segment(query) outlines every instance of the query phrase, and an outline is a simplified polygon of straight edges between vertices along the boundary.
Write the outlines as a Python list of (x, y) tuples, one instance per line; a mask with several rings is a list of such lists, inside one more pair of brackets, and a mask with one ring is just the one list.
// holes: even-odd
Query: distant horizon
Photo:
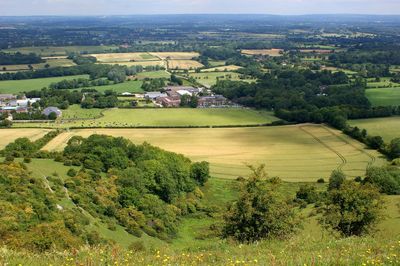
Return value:
[(253, 15), (257, 14), (262, 15), (292, 16), (313, 15), (380, 15), (395, 16), (400, 15), (400, 1), (396, 0), (267, 0), (248, 0), (244, 2), (239, 0), (154, 0), (150, 2), (146, 0), (87, 0), (83, 1), (79, 0), (1, 0), (1, 5), (0, 16), (24, 17), (25, 16), (116, 16), (139, 15), (176, 15), (217, 14), (233, 15), (244, 14)]

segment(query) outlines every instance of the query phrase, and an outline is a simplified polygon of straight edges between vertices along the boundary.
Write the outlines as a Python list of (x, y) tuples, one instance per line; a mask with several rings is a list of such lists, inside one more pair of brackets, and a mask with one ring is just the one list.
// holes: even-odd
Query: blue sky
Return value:
[(333, 14), (341, 13), (362, 14), (400, 14), (400, 0), (0, 0), (0, 16), (17, 15), (115, 15), (138, 14), (166, 14), (199, 13), (251, 13), (274, 14)]

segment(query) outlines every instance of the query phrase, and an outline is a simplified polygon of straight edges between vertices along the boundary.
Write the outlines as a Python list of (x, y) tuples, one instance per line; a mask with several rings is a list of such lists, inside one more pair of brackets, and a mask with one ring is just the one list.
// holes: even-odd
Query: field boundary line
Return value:
[(303, 128), (306, 126), (302, 125), (304, 126), (299, 126), (299, 129), (303, 131), (304, 132), (309, 135), (322, 145), (334, 153), (340, 158), (342, 162), (337, 168), (337, 170), (342, 170), (343, 168), (347, 163), (347, 159), (340, 153), (333, 148), (328, 145), (312, 133)]
[(329, 128), (325, 126), (322, 126), (325, 130), (342, 141), (359, 151), (364, 154), (371, 159), (367, 164), (367, 168), (370, 168), (376, 161), (376, 157), (367, 152), (362, 148), (358, 147), (341, 136)]

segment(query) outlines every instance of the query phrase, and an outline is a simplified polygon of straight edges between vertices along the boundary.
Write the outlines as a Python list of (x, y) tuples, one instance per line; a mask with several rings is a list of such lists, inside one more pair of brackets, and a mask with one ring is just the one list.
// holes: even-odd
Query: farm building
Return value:
[(175, 92), (181, 95), (187, 94), (188, 96), (190, 92), (190, 95), (196, 95), (203, 90), (201, 89), (203, 88), (197, 88), (189, 86), (166, 86), (168, 87), (164, 87), (163, 89), (168, 92), (168, 91)]
[(178, 96), (178, 98), (171, 97), (167, 96), (169, 97), (160, 97), (156, 99), (156, 102), (164, 107), (179, 107), (181, 102), (181, 100)]
[(147, 99), (155, 100), (156, 99), (160, 97), (167, 97), (167, 94), (166, 93), (156, 92), (147, 92), (144, 97)]
[(220, 95), (215, 95), (213, 96), (208, 96), (200, 97), (198, 100), (198, 107), (215, 107), (224, 106), (228, 104), (228, 101), (224, 96)]
[(37, 102), (40, 101), (40, 98), (25, 98), (27, 99), (22, 99), (14, 100), (10, 101), (8, 105), (11, 106), (28, 107), (29, 105)]
[(12, 94), (0, 94), (0, 101), (6, 101), (13, 100), (17, 98), (17, 96)]
[(45, 116), (49, 116), (51, 113), (55, 113), (57, 117), (60, 117), (62, 115), (62, 111), (59, 108), (55, 107), (49, 107), (45, 108), (42, 112)]

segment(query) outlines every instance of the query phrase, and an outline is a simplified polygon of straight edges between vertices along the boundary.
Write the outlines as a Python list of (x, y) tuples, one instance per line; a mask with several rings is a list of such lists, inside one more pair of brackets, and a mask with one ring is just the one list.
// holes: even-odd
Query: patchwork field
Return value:
[(15, 94), (26, 91), (39, 90), (43, 88), (44, 87), (48, 87), (51, 83), (55, 83), (64, 80), (68, 80), (80, 78), (87, 78), (90, 76), (86, 75), (78, 75), (76, 76), (66, 76), (62, 77), (44, 78), (35, 79), (19, 80), (0, 81), (0, 93), (15, 93)]
[(155, 60), (153, 61), (146, 61), (128, 62), (116, 62), (100, 63), (103, 64), (107, 64), (114, 65), (116, 64), (129, 67), (134, 66), (135, 66), (139, 65), (144, 67), (151, 66), (159, 66), (166, 67), (166, 62), (161, 60)]
[(189, 60), (193, 58), (198, 57), (200, 54), (196, 52), (151, 52), (149, 54), (163, 60), (167, 59), (176, 60)]
[(282, 49), (253, 49), (251, 50), (242, 50), (241, 53), (247, 55), (260, 55), (277, 56), (281, 56), (283, 51)]
[(356, 126), (362, 129), (367, 129), (368, 134), (381, 136), (386, 142), (390, 142), (393, 138), (400, 138), (400, 117), (390, 117), (386, 118), (374, 118), (368, 119), (350, 120), (349, 122), (352, 126)]
[(240, 74), (233, 72), (203, 72), (201, 73), (190, 73), (189, 75), (190, 77), (194, 77), (198, 83), (202, 84), (205, 86), (211, 86), (216, 84), (218, 80), (228, 80), (239, 81), (252, 82), (256, 82), (256, 79), (240, 79)]
[(342, 134), (338, 131), (319, 125), (303, 125), (301, 126), (265, 127), (251, 128), (177, 129), (85, 129), (73, 130), (60, 134), (43, 148), (47, 150), (61, 150), (72, 136), (77, 135), (87, 137), (93, 134), (104, 134), (125, 137), (136, 143), (148, 142), (161, 148), (186, 155), (195, 161), (205, 160), (210, 162), (212, 175), (218, 177), (229, 179), (248, 175), (246, 164), (253, 164), (266, 163), (268, 172), (273, 176), (278, 176), (287, 181), (307, 181), (314, 182), (319, 178), (327, 178), (333, 169), (342, 169), (349, 175), (354, 177), (365, 173), (365, 169), (369, 165), (381, 164), (383, 160), (378, 152), (371, 150), (366, 150), (363, 145)]
[(170, 59), (172, 60), (168, 60), (167, 65), (168, 63), (168, 69), (194, 69), (203, 67), (205, 66), (197, 61), (191, 60), (186, 60), (180, 59), (182, 60), (174, 59)]
[(374, 106), (399, 106), (400, 104), (400, 87), (397, 87), (393, 88), (371, 88), (366, 90), (366, 95), (369, 100), (372, 104)]
[(91, 56), (96, 57), (99, 62), (103, 62), (107, 63), (114, 62), (124, 62), (141, 61), (154, 60), (158, 60), (158, 58), (148, 53), (142, 52), (137, 52), (133, 53), (114, 53), (96, 54), (92, 54), (88, 55)]
[(47, 56), (66, 55), (71, 52), (80, 53), (95, 53), (115, 50), (119, 47), (115, 46), (65, 46), (55, 47), (51, 46), (43, 47), (45, 46), (39, 47), (25, 47), (6, 49), (0, 51), (12, 53), (19, 52), (28, 54), (31, 53), (35, 53), (42, 56)]
[(43, 129), (31, 129), (27, 130), (13, 129), (0, 129), (0, 149), (4, 148), (6, 145), (18, 138), (26, 137), (33, 141), (34, 141), (42, 137), (51, 130)]

